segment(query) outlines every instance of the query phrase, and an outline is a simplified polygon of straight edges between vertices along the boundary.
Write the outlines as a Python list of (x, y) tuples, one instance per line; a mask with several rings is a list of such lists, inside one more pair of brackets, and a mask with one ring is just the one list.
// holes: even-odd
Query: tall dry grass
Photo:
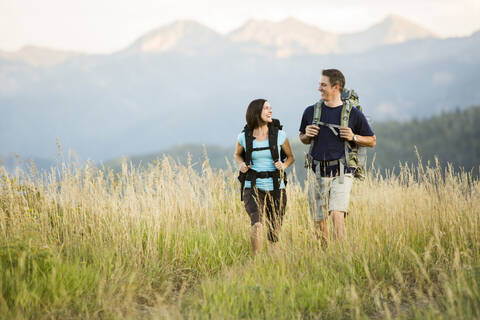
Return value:
[(249, 220), (239, 199), (239, 188), (234, 170), (214, 171), (205, 163), (200, 174), (190, 167), (183, 167), (166, 158), (143, 169), (124, 166), (119, 174), (88, 164), (84, 167), (65, 166), (55, 172), (9, 175), (3, 168), (0, 174), (0, 319), (31, 319), (76, 318), (80, 319), (195, 318), (226, 319), (336, 319), (391, 318), (470, 319), (480, 317), (480, 184), (467, 173), (454, 173), (452, 169), (403, 167), (400, 174), (383, 176), (372, 171), (366, 181), (354, 184), (350, 214), (347, 219), (347, 239), (343, 244), (332, 241), (324, 251), (315, 239), (309, 215), (305, 188), (295, 180), (288, 185), (288, 205), (279, 246), (276, 250), (266, 244), (263, 255), (252, 259), (249, 239)]

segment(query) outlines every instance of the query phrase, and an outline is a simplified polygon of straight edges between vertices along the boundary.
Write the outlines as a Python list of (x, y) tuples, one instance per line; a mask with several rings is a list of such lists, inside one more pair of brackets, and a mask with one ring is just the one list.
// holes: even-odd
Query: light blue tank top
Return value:
[[(259, 172), (262, 171), (275, 171), (276, 167), (274, 166), (273, 161), (270, 150), (266, 149), (267, 150), (255, 151), (252, 152), (252, 160), (251, 169)], [(273, 182), (273, 178), (267, 178), (263, 179), (259, 178), (260, 179), (256, 179), (256, 187), (261, 190), (268, 191), (274, 191)], [(286, 139), (286, 134), (283, 130), (279, 130), (277, 140), (279, 153), (280, 151), (281, 145), (283, 145)], [(253, 148), (269, 147), (269, 140), (267, 139), (263, 141), (257, 141), (255, 138), (253, 141)], [(238, 135), (237, 140), (241, 146), (245, 149), (245, 133), (243, 132)], [(251, 188), (251, 181), (245, 181), (245, 188)], [(282, 179), (280, 186), (281, 189), (286, 187)]]

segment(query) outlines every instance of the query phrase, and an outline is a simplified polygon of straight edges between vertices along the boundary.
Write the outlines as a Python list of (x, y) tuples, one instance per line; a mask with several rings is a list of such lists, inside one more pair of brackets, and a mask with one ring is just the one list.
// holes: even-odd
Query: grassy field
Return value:
[(348, 238), (343, 244), (332, 241), (325, 250), (315, 240), (309, 215), (305, 187), (293, 180), (288, 186), (288, 205), (279, 247), (275, 249), (266, 244), (262, 254), (252, 259), (249, 238), (249, 220), (239, 199), (239, 188), (234, 171), (212, 171), (206, 162), (200, 175), (188, 167), (177, 166), (166, 158), (144, 169), (124, 165), (119, 175), (88, 165), (84, 167), (65, 166), (57, 172), (39, 175), (35, 172), (13, 176), (0, 169), (0, 319), (7, 319), (364, 319), (474, 319), (480, 317), (480, 183), (465, 173), (443, 172), (438, 168), (403, 168), (400, 174), (383, 176), (372, 172), (365, 182), (357, 182), (352, 193), (351, 212), (347, 219)]

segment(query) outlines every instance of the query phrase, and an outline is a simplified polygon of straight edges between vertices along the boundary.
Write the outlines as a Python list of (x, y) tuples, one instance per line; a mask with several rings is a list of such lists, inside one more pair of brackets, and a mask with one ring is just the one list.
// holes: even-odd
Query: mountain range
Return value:
[(16, 52), (0, 53), (0, 155), (15, 152), (21, 155), (49, 158), (56, 154), (56, 139), (67, 149), (73, 149), (83, 158), (106, 160), (120, 155), (154, 152), (180, 144), (190, 143), (230, 145), (243, 126), (245, 109), (251, 99), (266, 97), (273, 107), (274, 115), (282, 120), (289, 135), (296, 135), (303, 109), (319, 99), (317, 85), (322, 68), (337, 67), (345, 73), (348, 87), (356, 89), (368, 116), (374, 121), (420, 118), (458, 107), (466, 107), (480, 103), (479, 77), (480, 63), (480, 31), (468, 37), (441, 39), (425, 29), (397, 16), (390, 16), (365, 31), (351, 34), (333, 34), (293, 18), (278, 22), (252, 21), (227, 34), (221, 34), (194, 21), (178, 21), (149, 32), (125, 48), (111, 54), (91, 55), (31, 47)]
[[(261, 20), (250, 20), (240, 27), (225, 35), (219, 33), (193, 20), (187, 20), (177, 21), (153, 30), (142, 36), (131, 45), (118, 52), (125, 53), (152, 53), (173, 52), (194, 55), (204, 52), (234, 49), (242, 52), (269, 55), (284, 58), (296, 55), (354, 53), (364, 52), (370, 49), (389, 44), (401, 43), (413, 39), (438, 38), (435, 34), (397, 15), (390, 15), (380, 22), (363, 31), (349, 34), (340, 34), (324, 31), (313, 25), (305, 23), (292, 17), (276, 22)], [(0, 58), (16, 61), (22, 61), (37, 66), (50, 66), (61, 63), (69, 58), (83, 55), (77, 52), (53, 50), (29, 45), (16, 52), (0, 52)]]

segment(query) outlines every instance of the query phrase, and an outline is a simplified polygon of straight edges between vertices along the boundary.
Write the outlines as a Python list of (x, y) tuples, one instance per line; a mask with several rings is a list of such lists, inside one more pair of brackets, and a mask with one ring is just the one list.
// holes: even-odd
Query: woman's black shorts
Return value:
[(269, 230), (269, 240), (273, 241), (277, 241), (278, 237), (277, 235), (282, 223), (287, 201), (287, 198), (285, 189), (281, 189), (277, 192), (260, 190), (256, 188), (245, 188), (243, 192), (244, 205), (247, 212), (250, 217), (252, 226), (258, 222), (263, 222), (263, 214), (266, 213), (267, 223)]

